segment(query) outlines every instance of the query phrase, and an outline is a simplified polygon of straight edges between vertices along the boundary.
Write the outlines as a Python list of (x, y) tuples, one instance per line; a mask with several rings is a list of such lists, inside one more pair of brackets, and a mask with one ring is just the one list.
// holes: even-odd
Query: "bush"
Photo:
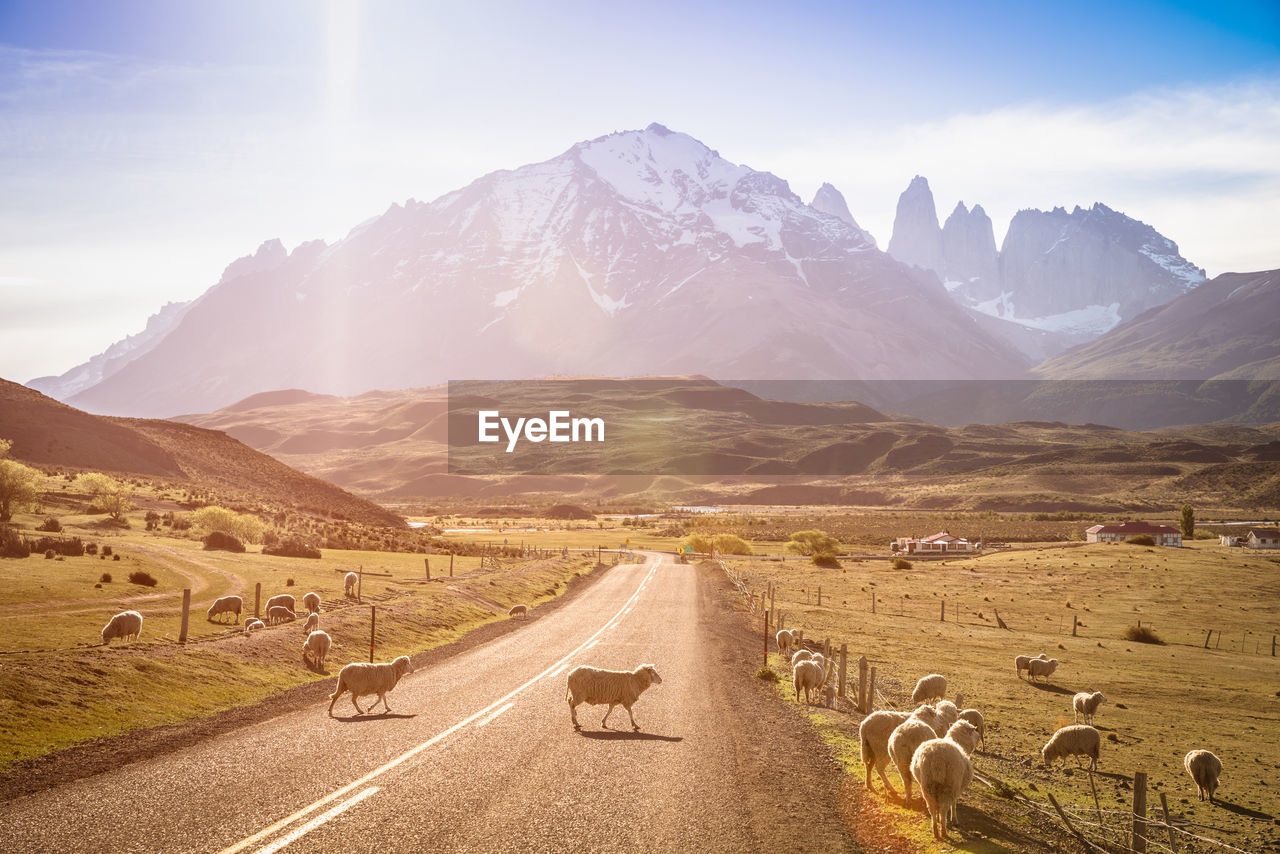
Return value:
[(293, 587), (295, 584), (295, 580), (291, 577), (286, 579), (286, 587)]
[(18, 534), (15, 530), (0, 524), (0, 557), (27, 558), (31, 552), (28, 542)]
[(135, 571), (129, 574), (128, 579), (130, 583), (151, 587), (157, 586), (158, 582), (155, 578), (145, 571)]
[(54, 559), (57, 553), (52, 549), (47, 549), (44, 553), (44, 559)]
[(220, 506), (210, 505), (199, 509), (192, 514), (193, 523), (207, 531), (228, 534), (243, 542), (260, 543), (266, 529), (264, 523), (256, 516), (240, 513)]
[(892, 568), (900, 570), (908, 570), (912, 568), (912, 563), (904, 558), (898, 557), (893, 559), (892, 564)]
[(838, 552), (840, 544), (838, 539), (829, 535), (825, 531), (817, 530), (807, 530), (793, 533), (786, 547), (789, 551), (803, 555), (813, 555), (825, 553), (834, 554)]
[(62, 532), (63, 528), (59, 521), (54, 517), (51, 516), (46, 518), (44, 522), (35, 529), (38, 531), (56, 533)]
[(33, 552), (43, 552), (51, 550), (57, 555), (72, 556), (82, 556), (85, 552), (85, 547), (81, 540), (77, 537), (65, 539), (50, 537), (42, 537), (36, 540), (28, 540), (27, 545), (29, 550)]
[(120, 555), (117, 553), (112, 556), (112, 560), (115, 561), (120, 561), (121, 559)]
[(1128, 538), (1127, 542), (1132, 545), (1151, 546), (1155, 545), (1154, 538), (1146, 534), (1141, 534)]
[(191, 528), (192, 524), (189, 518), (184, 516), (182, 517), (174, 517), (169, 523), (174, 531), (184, 531)]
[(766, 681), (775, 682), (779, 682), (779, 676), (773, 669), (766, 666), (763, 666), (754, 673), (755, 677)]
[(101, 553), (104, 557), (113, 555), (112, 547), (109, 545), (104, 545), (101, 549)]
[(97, 555), (98, 551), (98, 547), (96, 543), (89, 543), (85, 545), (85, 553), (92, 556)]
[(101, 573), (100, 580), (99, 578), (100, 583), (111, 583), (113, 579), (112, 575), (108, 572)]
[(1150, 644), (1164, 645), (1165, 642), (1161, 639), (1155, 631), (1148, 626), (1137, 625), (1128, 627), (1123, 635), (1123, 639), (1134, 642)]
[(268, 555), (316, 559), (321, 559), (321, 551), (298, 537), (288, 537), (273, 546), (264, 546), (262, 553)]
[(840, 564), (834, 553), (828, 552), (821, 552), (813, 555), (811, 562), (814, 566), (826, 568), (840, 568)]
[(223, 550), (238, 553), (245, 553), (245, 548), (241, 541), (230, 534), (219, 531), (213, 531), (203, 539), (204, 550)]

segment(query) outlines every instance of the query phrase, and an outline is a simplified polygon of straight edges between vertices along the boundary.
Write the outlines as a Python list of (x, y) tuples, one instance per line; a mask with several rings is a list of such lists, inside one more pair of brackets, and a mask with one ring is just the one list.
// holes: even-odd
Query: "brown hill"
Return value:
[(318, 478), (305, 474), (220, 432), (171, 421), (101, 417), (82, 412), (21, 385), (0, 379), (0, 437), (13, 440), (10, 457), (38, 466), (103, 471), (115, 474), (154, 477), (211, 491), (220, 496), (262, 502), (376, 525), (403, 526), (403, 519), (377, 505)]

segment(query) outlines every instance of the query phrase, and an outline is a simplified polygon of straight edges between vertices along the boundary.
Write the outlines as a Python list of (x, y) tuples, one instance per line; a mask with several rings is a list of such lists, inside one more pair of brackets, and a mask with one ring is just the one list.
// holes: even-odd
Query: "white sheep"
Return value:
[(875, 770), (889, 792), (897, 794), (884, 772), (884, 767), (889, 760), (888, 743), (894, 730), (910, 717), (909, 713), (889, 710), (875, 711), (862, 720), (859, 728), (861, 752), (861, 760), (864, 765), (866, 777), (865, 782), (866, 789), (873, 789), (871, 773)]
[(1091, 759), (1091, 769), (1096, 771), (1100, 752), (1101, 739), (1098, 730), (1089, 725), (1070, 725), (1057, 730), (1041, 750), (1045, 768), (1051, 767), (1056, 759), (1072, 755), (1079, 757), (1083, 756)]
[(313, 612), (320, 612), (321, 598), (316, 592), (308, 592), (303, 598), (304, 607)]
[(927, 723), (917, 718), (909, 718), (893, 731), (887, 745), (889, 757), (901, 776), (904, 786), (904, 801), (911, 801), (911, 785), (912, 779), (910, 765), (916, 750), (922, 743), (938, 738), (937, 732)]
[(118, 638), (125, 640), (137, 640), (140, 636), (143, 619), (139, 612), (130, 610), (119, 613), (112, 617), (106, 626), (101, 630), (102, 643), (107, 646), (111, 640)]
[(947, 729), (942, 723), (939, 712), (931, 705), (923, 704), (910, 713), (911, 718), (928, 724), (935, 732), (935, 737), (944, 737)]
[(314, 611), (308, 615), (303, 627), (303, 634), (308, 636), (313, 632), (318, 630), (319, 614)]
[(776, 642), (779, 653), (784, 656), (789, 656), (792, 648), (798, 639), (798, 635), (795, 631), (783, 629), (778, 631), (775, 637)]
[[(1028, 669), (1029, 662), (1033, 660), (1031, 656), (1023, 655), (1019, 655), (1015, 657), (1015, 666), (1017, 674), (1020, 679), (1023, 671)], [(1047, 657), (1043, 652), (1034, 658), (1041, 660), (1047, 660)]]
[(793, 668), (793, 679), (796, 695), (796, 699), (798, 703), (802, 689), (804, 691), (806, 703), (811, 703), (813, 692), (820, 691), (825, 683), (826, 672), (825, 667), (814, 660), (800, 660)]
[(267, 618), (269, 623), (274, 624), (285, 621), (291, 621), (296, 619), (296, 614), (288, 608), (282, 605), (277, 605), (267, 609)]
[(823, 667), (824, 673), (827, 666), (827, 660), (822, 653), (814, 652), (810, 660), (817, 662), (822, 669)]
[(1209, 751), (1201, 749), (1196, 749), (1187, 753), (1184, 759), (1184, 767), (1198, 787), (1198, 794), (1199, 800), (1204, 801), (1207, 796), (1209, 802), (1214, 804), (1214, 794), (1218, 786), (1218, 780), (1222, 770), (1222, 763), (1216, 755)]
[(207, 620), (212, 621), (215, 616), (220, 616), (223, 614), (230, 613), (234, 614), (236, 624), (239, 620), (243, 605), (243, 601), (241, 597), (237, 595), (223, 596), (214, 601), (207, 611)]
[(910, 763), (910, 772), (918, 784), (930, 816), (935, 839), (944, 840), (946, 836), (948, 816), (956, 826), (956, 804), (973, 777), (973, 770), (969, 755), (979, 739), (976, 728), (966, 721), (958, 721), (948, 732), (946, 737), (923, 742), (916, 750)]
[(527, 618), (527, 605), (523, 604), (514, 605), (509, 611), (507, 616), (511, 617), (520, 616), (522, 619)]
[(264, 608), (264, 612), (270, 614), (271, 609), (278, 606), (285, 607), (292, 612), (296, 612), (297, 610), (295, 597), (290, 594), (280, 594), (269, 598)]
[(967, 708), (959, 712), (958, 720), (963, 720), (972, 724), (978, 732), (981, 745), (985, 748), (985, 719), (981, 712), (974, 708)]
[(371, 713), (378, 704), (378, 700), (367, 710), (361, 710), (357, 701), (360, 696), (377, 695), (384, 706), (384, 714), (391, 711), (385, 699), (385, 694), (392, 690), (403, 676), (414, 671), (408, 656), (400, 656), (391, 662), (380, 663), (355, 662), (345, 665), (340, 671), (336, 690), (330, 697), (329, 715), (332, 716), (334, 703), (345, 692), (350, 692), (352, 701), (359, 715)]
[(955, 704), (947, 700), (940, 700), (934, 706), (938, 716), (937, 722), (940, 729), (938, 737), (944, 737), (946, 733), (950, 728), (959, 718), (959, 710)]
[(566, 698), (570, 707), (571, 719), (575, 729), (582, 729), (576, 718), (576, 707), (583, 703), (609, 706), (600, 726), (607, 728), (607, 720), (615, 706), (622, 705), (629, 715), (633, 730), (640, 731), (632, 712), (632, 706), (650, 685), (661, 684), (662, 680), (652, 664), (644, 664), (631, 671), (621, 671), (602, 669), (584, 665), (576, 667), (568, 673)]
[(349, 572), (345, 575), (344, 584), (344, 594), (349, 597), (354, 597), (359, 577), (356, 572)]
[(1044, 678), (1047, 683), (1048, 677), (1054, 673), (1059, 663), (1057, 659), (1032, 659), (1028, 664), (1028, 674), (1033, 682), (1037, 676)]
[(246, 620), (244, 627), (244, 632), (247, 634), (252, 631), (265, 628), (265, 624), (261, 619), (254, 619)]
[(304, 663), (310, 661), (318, 668), (323, 668), (326, 659), (332, 645), (332, 640), (326, 632), (317, 630), (310, 632), (302, 647)]
[(931, 700), (944, 698), (946, 693), (946, 678), (939, 674), (932, 674), (921, 678), (917, 683), (913, 691), (911, 702), (918, 704)]
[(1107, 698), (1100, 692), (1089, 693), (1084, 691), (1073, 695), (1073, 708), (1077, 724), (1083, 714), (1086, 723), (1092, 723), (1093, 719), (1102, 703), (1106, 702)]
[(799, 649), (792, 656), (790, 662), (793, 668), (798, 662), (812, 659), (813, 655), (808, 649)]

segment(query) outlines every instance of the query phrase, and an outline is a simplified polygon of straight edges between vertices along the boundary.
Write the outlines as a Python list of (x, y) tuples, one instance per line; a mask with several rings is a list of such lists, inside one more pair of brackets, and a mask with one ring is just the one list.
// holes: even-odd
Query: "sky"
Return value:
[(1280, 2), (880, 3), (651, 2), (647, 3), (340, 0), (34, 0), (0, 3), (0, 377), (17, 381), (64, 372), (144, 325), (165, 302), (195, 298), (216, 282), (227, 264), (267, 241), (335, 240), (397, 201), (432, 200), (489, 172), (553, 158), (579, 141), (656, 122), (698, 138), (730, 160), (779, 175), (806, 201), (824, 181), (842, 190), (857, 221), (887, 247), (897, 197), (916, 173), (930, 179), (941, 219), (960, 201), (983, 204), (1000, 239), (1017, 209), (1104, 203), (1153, 226), (1210, 274), (1280, 268)]

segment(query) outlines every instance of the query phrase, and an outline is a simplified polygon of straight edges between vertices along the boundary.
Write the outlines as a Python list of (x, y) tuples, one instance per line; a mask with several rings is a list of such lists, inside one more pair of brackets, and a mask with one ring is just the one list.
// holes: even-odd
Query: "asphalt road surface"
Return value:
[[(0, 804), (0, 850), (7, 852), (310, 852), (811, 851), (855, 850), (839, 811), (839, 777), (829, 756), (797, 714), (768, 694), (772, 689), (753, 679), (741, 619), (725, 611), (715, 576), (657, 554), (642, 564), (619, 564), (565, 606), (531, 617), (527, 626), (405, 677), (388, 697), (392, 714), (356, 716), (347, 694), (328, 717), (327, 701), (99, 775)], [(664, 681), (647, 689), (633, 709), (642, 731), (634, 733), (621, 706), (602, 729), (603, 706), (579, 706), (580, 733), (573, 730), (565, 697), (567, 670), (581, 664), (627, 670), (652, 663)], [(327, 668), (335, 674), (344, 661), (331, 659)]]

